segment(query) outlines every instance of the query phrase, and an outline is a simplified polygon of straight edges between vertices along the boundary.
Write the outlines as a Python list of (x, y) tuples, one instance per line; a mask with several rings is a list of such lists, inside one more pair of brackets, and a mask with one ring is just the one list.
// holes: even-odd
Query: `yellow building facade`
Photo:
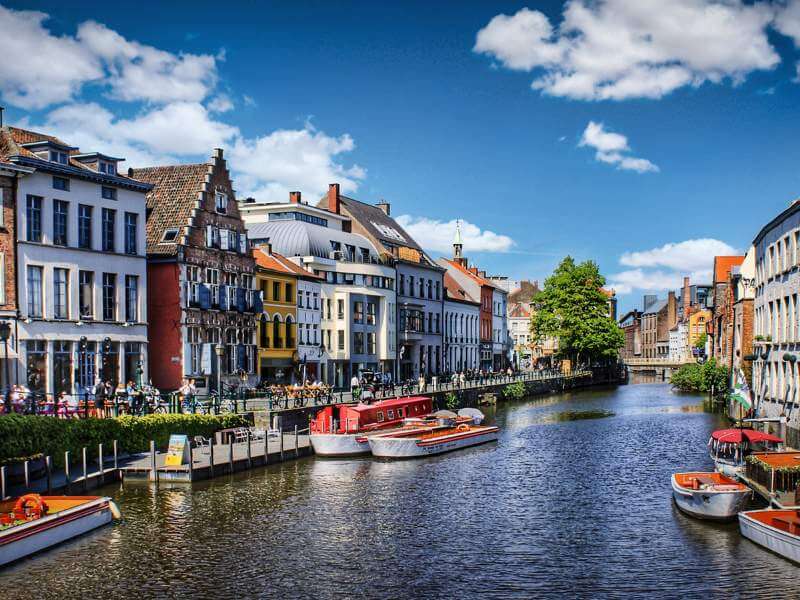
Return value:
[(296, 335), (297, 309), (297, 277), (285, 264), (286, 259), (271, 252), (268, 247), (254, 249), (254, 256), (256, 260), (256, 284), (263, 296), (263, 312), (259, 319), (258, 348), (259, 374), (262, 382), (281, 384), (290, 384), (296, 361), (297, 340)]
[(696, 342), (707, 332), (707, 323), (712, 319), (712, 314), (710, 310), (700, 310), (690, 314), (689, 319), (689, 323), (687, 339), (688, 345), (688, 355), (692, 357), (692, 352), (695, 347)]

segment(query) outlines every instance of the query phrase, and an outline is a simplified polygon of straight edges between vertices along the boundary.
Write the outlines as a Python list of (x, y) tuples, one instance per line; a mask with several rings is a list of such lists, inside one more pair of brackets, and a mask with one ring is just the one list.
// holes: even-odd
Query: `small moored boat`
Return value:
[(498, 440), (499, 428), (495, 426), (479, 426), (472, 424), (473, 419), (469, 417), (460, 417), (456, 419), (442, 419), (438, 425), (421, 429), (410, 429), (373, 435), (366, 438), (374, 456), (385, 458), (411, 458), (434, 455)]
[(0, 566), (4, 565), (83, 534), (109, 523), (114, 519), (120, 518), (119, 509), (109, 497), (85, 496), (41, 496), (37, 494), (28, 494), (18, 498), (0, 502)]
[(737, 513), (743, 509), (753, 493), (747, 486), (716, 472), (688, 472), (673, 474), (671, 480), (674, 500), (679, 509), (688, 514), (697, 518), (719, 520), (729, 520), (735, 518)]
[(348, 405), (344, 404), (325, 407), (316, 414), (310, 425), (310, 440), (315, 453), (321, 456), (349, 456), (370, 453), (370, 447), (366, 439), (371, 434), (394, 430), (416, 423), (432, 412), (432, 401), (430, 397), (414, 397), (396, 398), (369, 404)]
[(784, 441), (777, 436), (747, 428), (733, 428), (714, 431), (708, 443), (710, 454), (717, 470), (728, 477), (733, 477), (744, 471), (746, 457), (754, 451), (763, 450), (774, 450), (779, 448)]
[(742, 535), (757, 544), (796, 563), (800, 563), (800, 511), (793, 509), (766, 509), (741, 512), (739, 514), (739, 524)]

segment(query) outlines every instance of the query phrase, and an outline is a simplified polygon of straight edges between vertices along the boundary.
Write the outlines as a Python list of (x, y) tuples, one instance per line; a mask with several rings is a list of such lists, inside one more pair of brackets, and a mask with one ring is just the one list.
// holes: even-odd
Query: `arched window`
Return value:
[(283, 343), (282, 339), (280, 335), (280, 316), (276, 314), (273, 318), (272, 325), (273, 323), (273, 348), (283, 348)]
[(267, 313), (262, 313), (259, 318), (260, 324), (259, 330), (260, 334), (259, 345), (263, 348), (269, 348), (269, 336), (268, 334), (269, 318)]
[(291, 315), (287, 315), (286, 320), (286, 347), (291, 348), (295, 347), (295, 327)]

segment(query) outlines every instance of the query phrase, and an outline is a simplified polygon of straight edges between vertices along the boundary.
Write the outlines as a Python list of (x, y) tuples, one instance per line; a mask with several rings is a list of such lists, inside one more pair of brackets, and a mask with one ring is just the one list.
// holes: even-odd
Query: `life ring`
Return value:
[(49, 507), (39, 494), (27, 494), (20, 497), (16, 502), (14, 508), (14, 513), (27, 513), (30, 508), (30, 514), (36, 517), (40, 517), (48, 513)]
[(457, 430), (458, 431), (469, 431), (469, 425), (465, 424), (461, 423), (463, 424), (458, 425)]

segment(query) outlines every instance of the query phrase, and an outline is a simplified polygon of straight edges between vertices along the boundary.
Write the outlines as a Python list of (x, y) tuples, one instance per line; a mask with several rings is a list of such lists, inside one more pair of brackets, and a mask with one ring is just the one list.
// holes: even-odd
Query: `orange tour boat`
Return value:
[(738, 512), (743, 509), (752, 495), (751, 490), (745, 485), (717, 472), (688, 472), (672, 474), (673, 499), (680, 510), (696, 518), (719, 520), (729, 520), (735, 518)]
[(796, 563), (800, 563), (800, 512), (796, 509), (766, 509), (749, 511), (739, 513), (739, 524), (742, 535), (757, 544)]

